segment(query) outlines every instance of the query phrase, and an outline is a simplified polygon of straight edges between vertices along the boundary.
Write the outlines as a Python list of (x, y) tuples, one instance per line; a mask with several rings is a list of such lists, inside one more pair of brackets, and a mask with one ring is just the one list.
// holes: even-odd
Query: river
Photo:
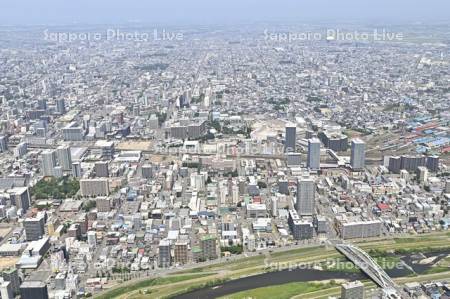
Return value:
[[(216, 298), (238, 292), (256, 288), (282, 284), (293, 282), (303, 282), (340, 279), (351, 280), (349, 281), (358, 280), (369, 279), (364, 273), (354, 273), (331, 271), (325, 271), (313, 269), (295, 269), (293, 270), (286, 270), (270, 272), (228, 281), (216, 287), (207, 287), (187, 293), (176, 296), (175, 299), (193, 299)], [(421, 264), (417, 261), (431, 257), (436, 257), (433, 262), (434, 263), (450, 254), (450, 251), (439, 253), (430, 253), (415, 255), (405, 255), (400, 257), (403, 262), (407, 265), (406, 267), (387, 270), (385, 271), (393, 278), (406, 276), (412, 273), (411, 270), (419, 274), (424, 272), (430, 268), (432, 264)]]

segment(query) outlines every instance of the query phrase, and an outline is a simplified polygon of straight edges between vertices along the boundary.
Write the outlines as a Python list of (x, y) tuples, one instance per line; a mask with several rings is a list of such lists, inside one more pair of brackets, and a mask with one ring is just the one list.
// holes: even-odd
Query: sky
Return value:
[(402, 23), (403, 22), (419, 22), (450, 21), (450, 0), (0, 0), (0, 25), (57, 25), (84, 24), (119, 24), (136, 21), (153, 24), (218, 24), (264, 22), (273, 22), (348, 21), (381, 21)]

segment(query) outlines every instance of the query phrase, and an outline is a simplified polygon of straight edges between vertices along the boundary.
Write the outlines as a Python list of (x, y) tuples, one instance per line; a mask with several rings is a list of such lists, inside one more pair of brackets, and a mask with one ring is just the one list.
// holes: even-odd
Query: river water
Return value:
[[(251, 276), (229, 281), (215, 287), (208, 287), (183, 294), (175, 297), (177, 299), (193, 299), (216, 298), (238, 292), (256, 288), (282, 284), (293, 282), (304, 282), (325, 280), (342, 279), (353, 281), (358, 280), (369, 279), (364, 273), (354, 273), (331, 271), (325, 271), (313, 269), (295, 269), (293, 270), (285, 270), (272, 272)], [(408, 266), (393, 269), (385, 271), (393, 278), (406, 276), (412, 273), (411, 270), (418, 274), (422, 273), (429, 269), (433, 264), (449, 255), (450, 251), (447, 252), (410, 255), (401, 256), (401, 260)], [(432, 264), (420, 264), (419, 261), (431, 257), (436, 257)]]

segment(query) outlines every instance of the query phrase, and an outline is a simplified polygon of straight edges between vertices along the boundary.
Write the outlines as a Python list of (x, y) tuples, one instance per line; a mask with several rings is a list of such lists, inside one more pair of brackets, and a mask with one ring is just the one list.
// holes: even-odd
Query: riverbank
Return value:
[[(177, 271), (169, 276), (175, 275), (198, 274), (208, 274), (208, 276), (187, 280), (180, 281), (175, 283), (153, 286), (145, 289), (152, 292), (152, 298), (169, 298), (171, 297), (184, 298), (186, 294), (198, 292), (197, 288), (204, 289), (213, 289), (212, 285), (205, 288), (206, 284), (211, 281), (227, 281), (218, 287), (214, 287), (214, 289), (221, 289), (224, 285), (229, 283), (238, 279), (247, 279), (259, 275), (268, 273), (267, 263), (304, 264), (323, 261), (329, 259), (342, 257), (339, 253), (335, 251), (334, 247), (322, 245), (305, 248), (298, 248), (281, 252), (268, 253), (245, 258), (245, 257), (227, 262), (222, 262), (200, 267), (194, 267), (190, 269)], [(441, 250), (446, 248), (450, 249), (450, 239), (447, 233), (435, 233), (417, 236), (409, 236), (401, 238), (378, 240), (363, 241), (354, 243), (367, 251), (375, 249), (381, 252), (392, 253), (401, 250), (409, 250), (412, 252), (426, 249), (429, 250)], [(108, 297), (109, 298), (131, 299), (132, 298), (150, 298), (142, 293), (142, 289), (137, 286), (130, 285), (127, 293)], [(447, 275), (450, 279), (450, 273), (444, 272), (436, 274)], [(360, 273), (345, 273), (348, 275), (360, 275)], [(422, 275), (413, 277), (413, 279), (419, 280)], [(271, 286), (269, 280), (265, 286)], [(284, 283), (280, 280), (279, 284)], [(108, 294), (108, 291), (102, 294)], [(226, 295), (231, 293), (221, 294)]]

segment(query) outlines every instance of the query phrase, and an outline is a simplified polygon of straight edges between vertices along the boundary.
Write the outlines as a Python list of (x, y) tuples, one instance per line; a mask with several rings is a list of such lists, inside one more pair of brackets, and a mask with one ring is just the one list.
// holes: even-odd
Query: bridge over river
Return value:
[(401, 287), (396, 284), (389, 276), (376, 262), (372, 257), (359, 247), (353, 245), (347, 244), (335, 244), (336, 249), (344, 255), (374, 281), (378, 286), (382, 288), (388, 298), (409, 298), (409, 296), (403, 291)]

